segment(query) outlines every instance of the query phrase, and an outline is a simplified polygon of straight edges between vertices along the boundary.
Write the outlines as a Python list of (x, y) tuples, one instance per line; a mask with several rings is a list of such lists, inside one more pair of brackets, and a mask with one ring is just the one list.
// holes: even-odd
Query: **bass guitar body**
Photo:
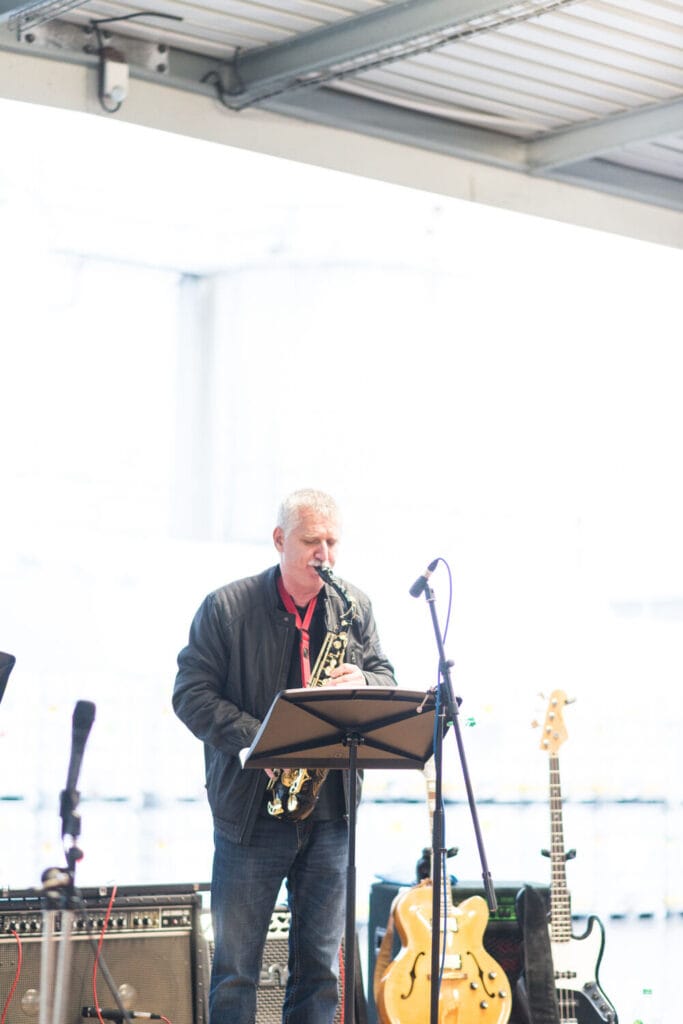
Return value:
[[(479, 896), (472, 896), (457, 906), (449, 905), (441, 927), (441, 939), (444, 948), (438, 1007), (438, 1024), (507, 1024), (511, 1010), (511, 992), (507, 976), (483, 947), (483, 936), (489, 917), (486, 902)], [(397, 898), (392, 909), (396, 928), (401, 942), (401, 949), (380, 980), (377, 1007), (381, 1024), (426, 1024), (430, 1021), (433, 890), (431, 880), (427, 879)]]
[(598, 917), (590, 916), (585, 934), (581, 936), (573, 936), (567, 941), (551, 941), (551, 948), (561, 1024), (617, 1024), (617, 1015), (615, 1009), (599, 986), (598, 971), (604, 947), (604, 928)]

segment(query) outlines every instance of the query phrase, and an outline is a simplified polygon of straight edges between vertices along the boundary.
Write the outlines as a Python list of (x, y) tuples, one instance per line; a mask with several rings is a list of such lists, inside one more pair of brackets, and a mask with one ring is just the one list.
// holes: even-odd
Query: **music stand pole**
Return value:
[(347, 735), (343, 742), (349, 748), (349, 806), (347, 872), (346, 905), (344, 959), (344, 1021), (355, 1022), (355, 977), (356, 943), (355, 907), (356, 893), (356, 845), (357, 753), (358, 745), (363, 741), (358, 733), (352, 732)]
[[(497, 908), (497, 902), (487, 862), (459, 724), (458, 699), (454, 697), (450, 672), (453, 662), (447, 659), (435, 607), (434, 592), (427, 582), (424, 589), (432, 620), (439, 656), (439, 697), (436, 703), (440, 710), (437, 720), (435, 744), (435, 809), (433, 825), (432, 870), (433, 881), (431, 978), (430, 1024), (438, 1024), (438, 1007), (440, 968), (441, 871), (442, 857), (445, 852), (442, 824), (442, 759), (444, 726), (447, 721), (453, 725), (482, 869), (482, 877), (489, 910), (493, 913)], [(450, 884), (450, 880), (445, 876), (443, 884)]]

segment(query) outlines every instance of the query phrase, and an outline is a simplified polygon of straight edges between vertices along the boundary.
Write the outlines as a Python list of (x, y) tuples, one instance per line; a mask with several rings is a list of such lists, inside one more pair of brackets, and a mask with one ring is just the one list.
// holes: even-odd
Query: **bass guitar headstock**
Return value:
[(564, 722), (563, 711), (565, 705), (571, 703), (564, 691), (555, 689), (550, 696), (542, 731), (540, 748), (551, 754), (557, 754), (560, 747), (569, 736)]

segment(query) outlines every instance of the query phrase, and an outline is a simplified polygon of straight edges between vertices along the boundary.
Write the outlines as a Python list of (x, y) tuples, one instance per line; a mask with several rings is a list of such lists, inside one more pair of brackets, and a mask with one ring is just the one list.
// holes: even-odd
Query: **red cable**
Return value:
[[(92, 980), (93, 996), (93, 1000), (100, 1024), (106, 1024), (101, 1014), (101, 1009), (98, 998), (96, 985), (97, 969), (104, 938), (106, 934), (118, 886), (114, 885), (99, 938), (96, 956), (93, 966)], [(160, 1014), (160, 1019), (166, 1024), (173, 1024), (167, 1017)], [(0, 1024), (5, 1024), (3, 1019)]]
[(105, 934), (106, 934), (109, 921), (118, 885), (114, 885), (105, 916), (98, 943), (97, 950), (93, 966), (92, 978), (93, 1000), (100, 1024), (105, 1024), (104, 1020), (101, 1014), (101, 1008), (98, 1001), (96, 981), (98, 965)]
[(341, 1024), (345, 1024), (345, 972), (344, 955), (341, 947), (340, 947), (338, 956), (339, 960), (339, 967), (340, 971), (339, 975), (340, 987), (340, 1020)]
[(14, 936), (17, 942), (18, 952), (18, 960), (16, 969), (14, 979), (0, 1017), (0, 1024), (5, 1024), (7, 1013), (18, 984), (23, 962), (23, 953), (21, 939), (16, 931), (13, 928), (10, 933)]

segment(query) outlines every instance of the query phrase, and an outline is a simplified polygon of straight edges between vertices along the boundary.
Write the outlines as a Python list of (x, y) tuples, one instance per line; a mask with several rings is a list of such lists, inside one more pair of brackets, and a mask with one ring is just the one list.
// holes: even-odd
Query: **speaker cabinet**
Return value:
[[(522, 933), (517, 917), (515, 902), (517, 894), (525, 882), (503, 882), (496, 885), (495, 892), (498, 906), (496, 912), (490, 915), (483, 939), (484, 946), (505, 972), (512, 988), (513, 1002), (509, 1024), (526, 1024), (526, 1019), (517, 1005), (514, 988), (523, 968), (523, 954)], [(392, 902), (401, 889), (393, 883), (379, 882), (372, 885), (370, 895), (368, 938), (368, 1024), (377, 1024), (378, 1018), (373, 996), (373, 980), (378, 951), (387, 928)], [(459, 882), (451, 888), (453, 904), (457, 905), (472, 895), (486, 896), (483, 886), (470, 882)], [(541, 891), (549, 905), (549, 887), (533, 883), (534, 887)], [(400, 940), (395, 932), (392, 959), (400, 952)]]
[[(197, 892), (165, 892), (151, 888), (145, 891), (118, 890), (100, 954), (106, 968), (98, 967), (95, 977), (99, 1007), (115, 1010), (116, 1004), (104, 976), (107, 970), (127, 1010), (163, 1015), (173, 1024), (205, 1024), (208, 955), (202, 955), (199, 922), (201, 898)], [(19, 893), (0, 900), (0, 1002), (3, 1006), (17, 978), (17, 985), (7, 1011), (6, 1024), (38, 1024), (41, 986), (48, 985), (50, 1013), (54, 1002), (57, 978), (41, 978), (41, 952), (44, 918), (40, 901), (32, 894), (23, 898)], [(83, 1006), (94, 1006), (93, 977), (97, 944), (109, 901), (99, 890), (79, 890), (85, 905), (74, 911), (70, 950), (65, 1019), (60, 1024), (81, 1024)], [(55, 935), (55, 967), (62, 942), (63, 913), (52, 910)], [(21, 968), (16, 978), (21, 953)]]

